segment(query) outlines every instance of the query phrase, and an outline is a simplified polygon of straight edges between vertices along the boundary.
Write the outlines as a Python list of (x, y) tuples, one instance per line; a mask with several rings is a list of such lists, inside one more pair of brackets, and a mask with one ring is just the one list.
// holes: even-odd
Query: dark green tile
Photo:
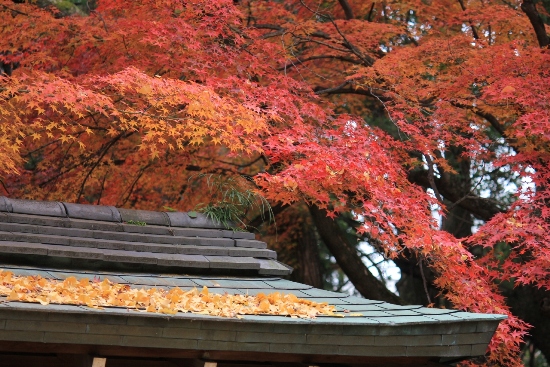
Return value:
[(442, 357), (465, 357), (471, 355), (471, 345), (462, 345), (460, 346), (415, 346), (407, 347), (407, 356), (418, 356), (431, 357), (435, 356)]

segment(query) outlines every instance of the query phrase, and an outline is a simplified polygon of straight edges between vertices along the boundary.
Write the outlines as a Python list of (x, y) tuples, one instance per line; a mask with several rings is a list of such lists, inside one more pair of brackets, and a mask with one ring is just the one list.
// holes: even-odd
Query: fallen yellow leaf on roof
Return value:
[(188, 290), (183, 290), (177, 287), (168, 290), (160, 288), (133, 288), (128, 285), (114, 283), (105, 278), (102, 282), (97, 279), (91, 281), (85, 278), (78, 280), (74, 277), (69, 277), (62, 281), (43, 278), (39, 276), (17, 276), (8, 271), (0, 270), (0, 296), (7, 296), (7, 301), (31, 302), (46, 305), (52, 303), (59, 304), (82, 305), (95, 308), (100, 308), (113, 306), (130, 308), (146, 312), (152, 312), (168, 314), (184, 313), (188, 312), (223, 317), (240, 317), (240, 315), (255, 315), (262, 314), (287, 316), (305, 318), (314, 318), (318, 316), (340, 316), (335, 313), (335, 307), (326, 303), (318, 303), (308, 300), (299, 298), (292, 294), (285, 294), (277, 292), (266, 294), (260, 293), (255, 296), (250, 295), (212, 294), (206, 286), (200, 291), (195, 288)]

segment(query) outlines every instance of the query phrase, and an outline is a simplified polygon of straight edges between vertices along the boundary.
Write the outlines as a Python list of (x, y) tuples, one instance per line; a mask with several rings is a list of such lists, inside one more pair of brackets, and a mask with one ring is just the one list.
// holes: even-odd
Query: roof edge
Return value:
[(0, 196), (0, 212), (70, 218), (120, 223), (125, 222), (143, 223), (153, 225), (172, 227), (218, 229), (226, 229), (223, 223), (214, 221), (201, 213), (194, 213), (190, 216), (188, 212), (161, 212), (145, 210), (119, 208), (112, 206), (70, 203), (66, 202), (29, 200), (23, 199), (16, 199)]

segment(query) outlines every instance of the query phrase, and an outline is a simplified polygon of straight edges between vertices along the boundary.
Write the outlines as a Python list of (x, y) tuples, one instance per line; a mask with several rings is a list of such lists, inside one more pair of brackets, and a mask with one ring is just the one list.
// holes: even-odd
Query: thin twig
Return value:
[(428, 154), (424, 154), (424, 156), (427, 162), (428, 166), (428, 180), (432, 189), (433, 189), (435, 195), (437, 200), (442, 204), (444, 205), (444, 201), (436, 186), (434, 178), (434, 163), (431, 158)]
[(428, 304), (431, 304), (432, 302), (428, 291), (426, 278), (423, 269), (423, 265), (422, 267), (423, 262), (422, 257), (420, 257), (418, 263), (423, 283), (424, 290), (428, 301)]

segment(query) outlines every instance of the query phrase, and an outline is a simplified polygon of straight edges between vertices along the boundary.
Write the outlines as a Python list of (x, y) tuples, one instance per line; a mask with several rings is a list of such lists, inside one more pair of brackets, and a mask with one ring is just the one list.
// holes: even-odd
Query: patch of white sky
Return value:
[[(398, 295), (396, 284), (401, 279), (401, 271), (392, 260), (388, 259), (377, 251), (373, 246), (366, 241), (360, 241), (358, 245), (358, 252), (361, 257), (363, 262), (370, 272), (378, 279), (384, 283), (389, 290)], [(342, 292), (346, 292), (350, 294), (355, 294), (356, 291), (352, 283), (350, 282), (343, 287)], [(357, 221), (364, 222), (364, 217), (358, 214)]]

